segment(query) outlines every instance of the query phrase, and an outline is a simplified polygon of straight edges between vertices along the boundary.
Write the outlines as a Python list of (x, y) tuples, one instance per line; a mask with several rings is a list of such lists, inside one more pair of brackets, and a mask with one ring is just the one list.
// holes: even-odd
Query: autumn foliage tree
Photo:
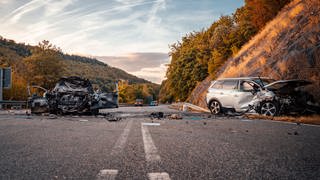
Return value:
[(131, 104), (135, 103), (135, 100), (138, 99), (143, 99), (145, 104), (158, 99), (159, 90), (159, 86), (155, 84), (147, 83), (137, 84), (135, 83), (131, 84), (127, 81), (120, 81), (119, 84), (119, 102), (122, 103), (127, 103)]
[(292, 0), (245, 0), (246, 6), (248, 13), (252, 15), (250, 19), (250, 20), (252, 24), (256, 29), (260, 29), (264, 27), (267, 22), (273, 19), (282, 8), (283, 7), (291, 1)]
[(29, 83), (38, 85), (44, 87), (48, 89), (53, 87), (59, 78), (63, 75), (64, 69), (62, 62), (62, 58), (59, 52), (59, 49), (54, 46), (47, 41), (43, 40), (36, 48), (35, 46), (32, 50), (32, 55), (27, 57), (23, 59), (23, 61), (26, 65), (26, 69), (25, 78)]

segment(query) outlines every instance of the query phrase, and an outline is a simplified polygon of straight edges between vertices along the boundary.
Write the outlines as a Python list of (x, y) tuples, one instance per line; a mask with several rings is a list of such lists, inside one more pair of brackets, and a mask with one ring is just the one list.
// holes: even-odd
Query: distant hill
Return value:
[[(63, 76), (78, 76), (90, 79), (94, 86), (99, 88), (103, 91), (113, 91), (115, 87), (114, 82), (117, 80), (121, 80), (129, 83), (130, 84), (149, 84), (154, 88), (158, 89), (160, 85), (157, 85), (148, 81), (130, 74), (122, 70), (108, 65), (96, 59), (75, 55), (71, 55), (65, 54), (61, 52), (56, 52), (59, 53), (63, 61), (62, 62)], [(22, 66), (23, 59), (32, 55), (32, 50), (36, 46), (32, 46), (21, 43), (16, 43), (15, 41), (6, 39), (0, 36), (0, 67), (6, 67), (10, 66), (14, 67), (13, 71), (14, 81), (14, 87), (12, 88), (14, 92), (10, 92), (10, 97), (6, 98), (13, 99), (20, 99), (25, 98), (26, 90), (26, 83), (23, 79), (24, 74), (23, 71), (25, 71)]]
[(127, 72), (118, 68), (112, 67), (102, 62), (95, 59), (74, 55), (69, 55), (63, 54), (64, 63), (67, 70), (65, 76), (81, 76), (90, 79), (92, 83), (98, 85), (102, 90), (106, 91), (110, 91), (114, 86), (114, 82), (117, 80), (122, 80), (130, 82), (131, 84), (138, 83), (151, 83), (151, 82), (127, 73)]
[[(320, 12), (320, 0), (294, 0), (280, 11), (281, 12), (270, 22), (250, 41), (241, 48), (239, 52), (222, 67), (217, 75), (218, 78), (223, 77), (258, 76), (264, 76), (276, 79), (305, 79), (314, 82), (308, 89), (314, 96), (319, 103), (320, 101), (320, 96), (319, 92), (320, 86)], [(211, 79), (207, 78), (195, 88), (189, 99), (191, 101), (202, 106), (205, 106), (203, 99), (207, 88)]]

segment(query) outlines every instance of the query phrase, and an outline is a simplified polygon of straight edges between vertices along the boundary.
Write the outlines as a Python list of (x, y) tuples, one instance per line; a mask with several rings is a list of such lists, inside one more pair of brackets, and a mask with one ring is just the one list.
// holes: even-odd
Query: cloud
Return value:
[(12, 11), (12, 13), (11, 13), (4, 18), (6, 20), (7, 18), (7, 22), (5, 23), (9, 23), (13, 24), (19, 21), (22, 16), (39, 8), (44, 6), (44, 4), (48, 1), (38, 0), (33, 0), (19, 7)]
[(149, 52), (151, 53), (131, 53), (126, 55), (120, 56), (96, 56), (97, 59), (102, 61), (112, 66), (117, 67), (118, 67), (127, 71), (132, 72), (139, 70), (143, 68), (150, 68), (159, 67), (161, 64), (166, 63), (170, 60), (168, 54), (164, 53), (155, 53)]
[(1, 0), (0, 3), (0, 5), (5, 5), (13, 2), (11, 1), (13, 0)]
[[(15, 24), (19, 22), (24, 17), (28, 14), (30, 14), (37, 11), (38, 17), (33, 17), (36, 19), (44, 19), (46, 18), (64, 11), (64, 9), (75, 2), (75, 0), (33, 0), (20, 6), (15, 9), (3, 19), (4, 23)], [(38, 14), (38, 13), (42, 12), (39, 10), (44, 10), (44, 13)], [(5, 0), (5, 2), (7, 1), (9, 0)]]
[(63, 12), (64, 9), (75, 2), (75, 0), (62, 0), (58, 1), (56, 0), (52, 0), (45, 8), (45, 16), (49, 16), (57, 14), (61, 12)]
[(94, 57), (101, 61), (107, 63), (107, 64), (124, 70), (139, 77), (144, 78), (153, 82), (157, 83), (161, 83), (165, 76), (166, 68), (165, 64), (169, 63), (169, 58), (168, 54), (164, 53), (148, 52), (150, 53), (131, 53), (126, 55), (120, 56), (100, 56)]
[(139, 71), (131, 72), (133, 74), (137, 76), (148, 80), (155, 83), (160, 84), (165, 78), (167, 67), (166, 65), (167, 63), (163, 64), (162, 63), (159, 67), (147, 68), (143, 68)]

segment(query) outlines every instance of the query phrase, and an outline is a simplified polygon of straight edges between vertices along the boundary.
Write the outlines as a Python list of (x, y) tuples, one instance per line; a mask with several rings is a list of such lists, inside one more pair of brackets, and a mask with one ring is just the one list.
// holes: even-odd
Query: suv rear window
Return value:
[(238, 81), (236, 80), (218, 80), (220, 81), (216, 81), (211, 87), (211, 88), (218, 89), (227, 89), (225, 90), (237, 89), (238, 85)]
[(238, 85), (238, 81), (236, 80), (227, 80), (223, 82), (223, 89), (229, 90), (236, 89), (237, 89)]
[(216, 81), (211, 87), (211, 88), (218, 89), (222, 89), (222, 85), (223, 81)]

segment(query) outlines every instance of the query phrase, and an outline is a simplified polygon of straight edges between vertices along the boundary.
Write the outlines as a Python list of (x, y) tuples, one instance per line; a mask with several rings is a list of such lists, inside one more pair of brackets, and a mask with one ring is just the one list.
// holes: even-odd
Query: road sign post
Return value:
[[(0, 101), (3, 101), (3, 89), (9, 89), (11, 88), (12, 80), (11, 71), (11, 67), (7, 68), (0, 68)], [(0, 103), (0, 109), (2, 109), (2, 105)]]
[[(3, 79), (2, 81), (3, 77), (3, 70), (4, 69), (0, 68), (0, 101), (4, 100), (3, 99)], [(0, 103), (0, 109), (2, 109), (2, 105)]]

